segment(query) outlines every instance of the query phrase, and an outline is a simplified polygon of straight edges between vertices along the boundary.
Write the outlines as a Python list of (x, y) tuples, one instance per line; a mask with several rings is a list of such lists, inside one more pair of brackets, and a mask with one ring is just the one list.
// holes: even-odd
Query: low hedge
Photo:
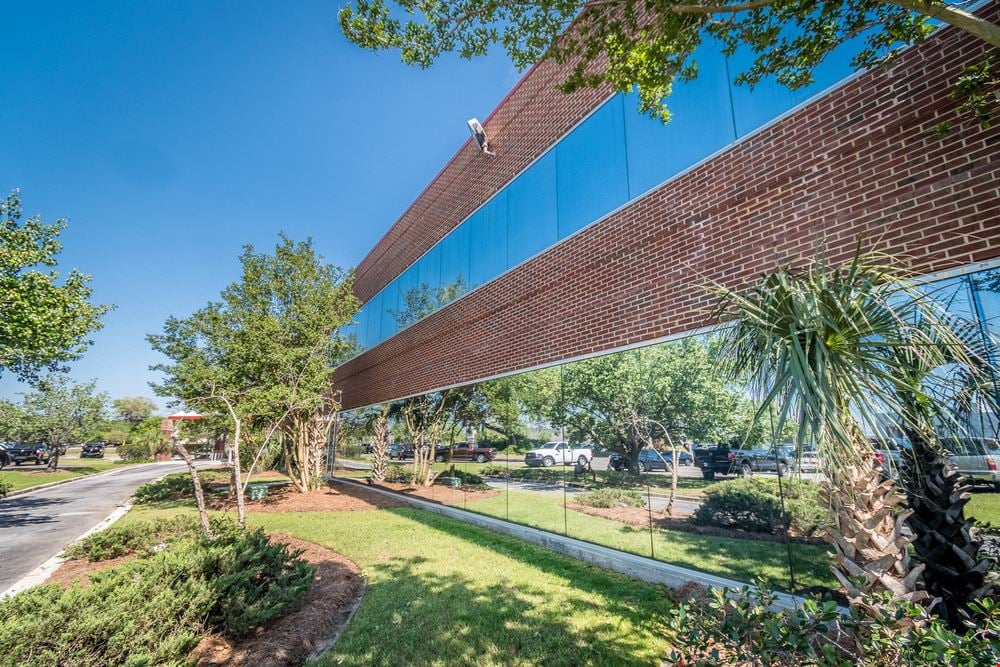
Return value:
[(504, 466), (496, 464), (484, 465), (479, 471), (482, 476), (516, 480), (539, 481), (559, 481), (563, 479), (565, 471), (560, 468), (530, 468), (524, 467), (508, 468)]
[[(752, 532), (777, 533), (783, 529), (781, 501), (777, 479), (764, 479), (755, 477), (730, 480), (717, 483), (705, 491), (702, 502), (691, 518), (694, 524), (727, 528), (738, 528)], [(829, 513), (820, 496), (820, 485), (807, 480), (783, 479), (782, 482), (790, 531), (801, 536), (813, 536), (830, 524)]]
[[(162, 479), (142, 485), (136, 491), (134, 495), (136, 504), (142, 504), (166, 500), (176, 500), (194, 497), (194, 489), (189, 472), (169, 474)], [(226, 470), (207, 470), (198, 473), (204, 489), (208, 492), (207, 485), (216, 482), (228, 482), (231, 474)]]
[(437, 485), (446, 485), (446, 478), (450, 477), (459, 479), (461, 488), (473, 490), (485, 490), (489, 488), (482, 477), (480, 475), (459, 469), (449, 470), (444, 472), (436, 478), (434, 483)]
[(185, 665), (186, 656), (204, 635), (214, 631), (234, 639), (244, 635), (296, 605), (310, 585), (315, 570), (284, 544), (272, 543), (262, 531), (246, 532), (231, 528), (213, 538), (182, 538), (130, 562), (90, 575), (91, 585), (85, 588), (78, 584), (65, 589), (55, 584), (42, 585), (0, 602), (0, 654), (5, 664), (32, 666), (65, 665), (84, 667), (111, 665)]

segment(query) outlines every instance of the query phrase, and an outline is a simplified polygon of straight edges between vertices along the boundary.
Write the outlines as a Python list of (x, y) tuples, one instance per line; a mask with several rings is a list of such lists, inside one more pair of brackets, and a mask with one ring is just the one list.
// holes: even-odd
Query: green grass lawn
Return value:
[(979, 523), (990, 523), (995, 528), (1000, 529), (1000, 493), (993, 492), (991, 493), (979, 492), (973, 494), (966, 508), (966, 515), (974, 517)]
[(317, 662), (321, 665), (494, 664), (604, 665), (659, 664), (668, 649), (663, 618), (671, 603), (661, 589), (563, 557), (533, 545), (411, 508), (316, 516), (308, 514), (254, 515), (253, 523), (332, 547), (363, 567), (369, 586), (362, 605), (333, 650)]
[[(789, 590), (788, 555), (785, 545), (780, 543), (701, 535), (688, 532), (654, 529), (651, 542), (649, 529), (569, 510), (564, 512), (561, 494), (542, 493), (526, 491), (501, 492), (496, 497), (467, 503), (466, 509), (546, 530), (648, 557), (652, 554), (657, 560), (747, 582), (760, 578), (766, 579), (776, 588)], [(829, 570), (830, 561), (826, 547), (793, 543), (791, 549), (797, 586), (836, 586), (835, 580)]]
[[(668, 632), (663, 620), (672, 603), (665, 589), (576, 561), (532, 544), (412, 508), (331, 513), (250, 514), (251, 524), (328, 546), (360, 565), (369, 585), (362, 604), (333, 649), (313, 665), (371, 665), (541, 664), (552, 665), (660, 665), (668, 650)], [(122, 522), (162, 519), (193, 511), (188, 503), (172, 502), (133, 508)]]
[(11, 490), (19, 490), (34, 487), (39, 485), (98, 473), (117, 468), (121, 468), (127, 464), (121, 462), (98, 459), (81, 460), (60, 458), (59, 470), (52, 472), (46, 472), (46, 466), (24, 465), (18, 467), (11, 465), (0, 472), (0, 481), (9, 482), (12, 486)]

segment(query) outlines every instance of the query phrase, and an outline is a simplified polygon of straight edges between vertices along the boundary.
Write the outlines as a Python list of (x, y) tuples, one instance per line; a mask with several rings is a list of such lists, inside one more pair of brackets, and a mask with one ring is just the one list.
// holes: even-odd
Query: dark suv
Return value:
[[(659, 451), (647, 448), (639, 451), (638, 462), (639, 472), (654, 471), (660, 470), (671, 473), (672, 465), (672, 453), (668, 451)], [(628, 470), (628, 456), (614, 451), (609, 457), (609, 469), (619, 471)], [(678, 451), (678, 465), (689, 465), (693, 462), (691, 455), (686, 452)]]
[(41, 443), (33, 444), (7, 444), (6, 451), (10, 460), (17, 466), (26, 461), (31, 461), (38, 465), (49, 462), (49, 452), (47, 447)]
[(81, 448), (80, 457), (85, 458), (91, 457), (96, 458), (103, 458), (105, 451), (105, 444), (101, 442), (84, 443)]

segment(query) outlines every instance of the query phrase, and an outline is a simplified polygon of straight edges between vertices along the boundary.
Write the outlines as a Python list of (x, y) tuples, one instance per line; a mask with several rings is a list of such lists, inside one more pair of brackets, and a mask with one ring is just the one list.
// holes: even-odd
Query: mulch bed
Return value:
[[(330, 512), (355, 511), (404, 507), (406, 503), (369, 490), (343, 486), (323, 488), (307, 493), (301, 493), (291, 485), (284, 487), (273, 487), (263, 499), (251, 502), (247, 497), (247, 507), (249, 511), (261, 513), (292, 512)], [(230, 510), (235, 509), (235, 499), (211, 499), (208, 504), (211, 509)]]
[[(258, 629), (256, 633), (234, 642), (219, 635), (210, 635), (202, 640), (187, 658), (200, 666), (243, 665), (258, 667), (282, 667), (303, 664), (312, 654), (325, 650), (339, 633), (363, 595), (366, 583), (358, 567), (352, 562), (328, 548), (284, 535), (269, 533), (270, 537), (302, 552), (300, 557), (316, 567), (313, 584), (293, 611)], [(65, 586), (77, 581), (86, 586), (90, 584), (88, 575), (127, 562), (136, 556), (131, 555), (100, 562), (92, 562), (82, 559), (66, 560), (47, 581)]]
[[(658, 529), (680, 531), (710, 536), (780, 543), (784, 543), (785, 539), (784, 535), (754, 532), (710, 526), (699, 526), (680, 516), (669, 517), (665, 512), (655, 510), (651, 513), (653, 526)], [(593, 516), (610, 519), (634, 526), (648, 526), (650, 522), (650, 514), (648, 509), (631, 507), (601, 508), (570, 502), (566, 508)], [(797, 543), (821, 545), (827, 544), (823, 540), (812, 537), (789, 535), (789, 540)]]
[(435, 485), (429, 487), (415, 486), (408, 484), (381, 482), (372, 486), (442, 504), (454, 506), (460, 506), (467, 502), (482, 500), (494, 497), (500, 493), (495, 489), (484, 490), (467, 490), (445, 486)]
[(301, 557), (317, 568), (313, 585), (304, 596), (296, 610), (271, 622), (267, 627), (259, 628), (257, 634), (234, 642), (217, 635), (212, 635), (202, 640), (189, 656), (198, 666), (251, 665), (255, 667), (279, 667), (303, 664), (309, 656), (327, 647), (338, 634), (364, 593), (365, 583), (358, 566), (330, 549), (285, 535), (271, 534), (271, 538), (302, 551)]

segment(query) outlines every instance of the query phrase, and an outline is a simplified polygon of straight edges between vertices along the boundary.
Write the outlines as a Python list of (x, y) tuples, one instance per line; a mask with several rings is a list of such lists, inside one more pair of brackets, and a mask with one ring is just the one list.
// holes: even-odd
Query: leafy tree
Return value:
[(163, 435), (161, 431), (161, 419), (157, 417), (150, 417), (134, 425), (127, 434), (127, 438), (118, 446), (118, 453), (123, 459), (144, 461), (152, 459), (159, 453), (166, 451)]
[(632, 472), (638, 474), (638, 452), (649, 442), (660, 439), (677, 443), (689, 439), (698, 441), (730, 439), (741, 435), (737, 409), (745, 399), (727, 381), (719, 370), (712, 344), (692, 337), (679, 341), (597, 357), (529, 374), (533, 388), (525, 394), (530, 400), (528, 411), (554, 424), (568, 426), (570, 439), (590, 441), (622, 452), (630, 458)]
[(387, 416), (403, 424), (414, 448), (413, 483), (429, 487), (433, 482), (432, 466), (434, 459), (435, 445), (440, 441), (444, 424), (459, 404), (468, 394), (459, 389), (449, 389), (400, 400), (392, 403)]
[(27, 439), (45, 442), (51, 451), (47, 469), (56, 470), (58, 466), (60, 447), (83, 440), (85, 435), (104, 419), (108, 398), (106, 394), (96, 392), (96, 381), (76, 384), (63, 374), (51, 374), (40, 379), (35, 390), (23, 394), (20, 408), (24, 416), (24, 431), (31, 436)]
[[(813, 82), (815, 69), (840, 45), (861, 36), (852, 58), (854, 67), (866, 68), (890, 62), (901, 46), (923, 42), (933, 31), (932, 18), (954, 26), (999, 49), (1000, 26), (963, 10), (961, 2), (938, 0), (850, 0), (843, 2), (780, 0), (749, 0), (745, 2), (719, 2), (715, 0), (571, 0), (528, 2), (509, 0), (434, 2), (423, 0), (357, 0), (341, 9), (339, 20), (346, 38), (366, 49), (400, 51), (403, 62), (427, 68), (445, 53), (456, 52), (465, 59), (485, 55), (493, 45), (501, 45), (519, 69), (545, 59), (570, 65), (561, 89), (565, 92), (606, 85), (623, 93), (638, 88), (641, 109), (666, 121), (670, 118), (666, 102), (675, 81), (695, 78), (699, 72), (694, 51), (709, 38), (719, 41), (727, 55), (744, 46), (755, 55), (751, 65), (736, 77), (737, 83), (753, 85), (769, 75), (792, 90)], [(984, 100), (995, 109), (997, 100)]]
[(13, 190), (0, 205), (0, 331), (0, 377), (6, 371), (14, 373), (21, 381), (36, 382), (43, 371), (62, 371), (66, 363), (80, 358), (91, 342), (87, 337), (101, 328), (101, 317), (113, 307), (90, 303), (91, 292), (90, 277), (74, 269), (69, 272), (60, 285), (58, 272), (54, 270), (62, 247), (59, 236), (68, 223), (64, 218), (47, 225), (37, 215), (21, 222), (22, 208), (19, 190)]
[(351, 352), (352, 345), (337, 333), (351, 319), (358, 305), (352, 291), (352, 274), (326, 263), (315, 253), (311, 239), (297, 243), (283, 236), (272, 254), (259, 253), (247, 245), (241, 257), (242, 277), (223, 290), (219, 301), (212, 302), (187, 318), (168, 318), (162, 333), (146, 337), (154, 349), (164, 354), (169, 361), (152, 367), (163, 374), (163, 381), (153, 386), (158, 395), (177, 398), (205, 413), (228, 418), (232, 431), (231, 449), (238, 453), (243, 432), (257, 428), (263, 432), (262, 447), (272, 435), (280, 435), (287, 471), (302, 492), (316, 487), (322, 476), (322, 458), (332, 421), (331, 415), (339, 409), (338, 395), (330, 381), (333, 369)]
[(137, 424), (150, 417), (155, 413), (157, 406), (155, 402), (150, 398), (136, 396), (138, 397), (124, 397), (114, 400), (113, 405), (116, 413), (124, 420), (132, 424)]

